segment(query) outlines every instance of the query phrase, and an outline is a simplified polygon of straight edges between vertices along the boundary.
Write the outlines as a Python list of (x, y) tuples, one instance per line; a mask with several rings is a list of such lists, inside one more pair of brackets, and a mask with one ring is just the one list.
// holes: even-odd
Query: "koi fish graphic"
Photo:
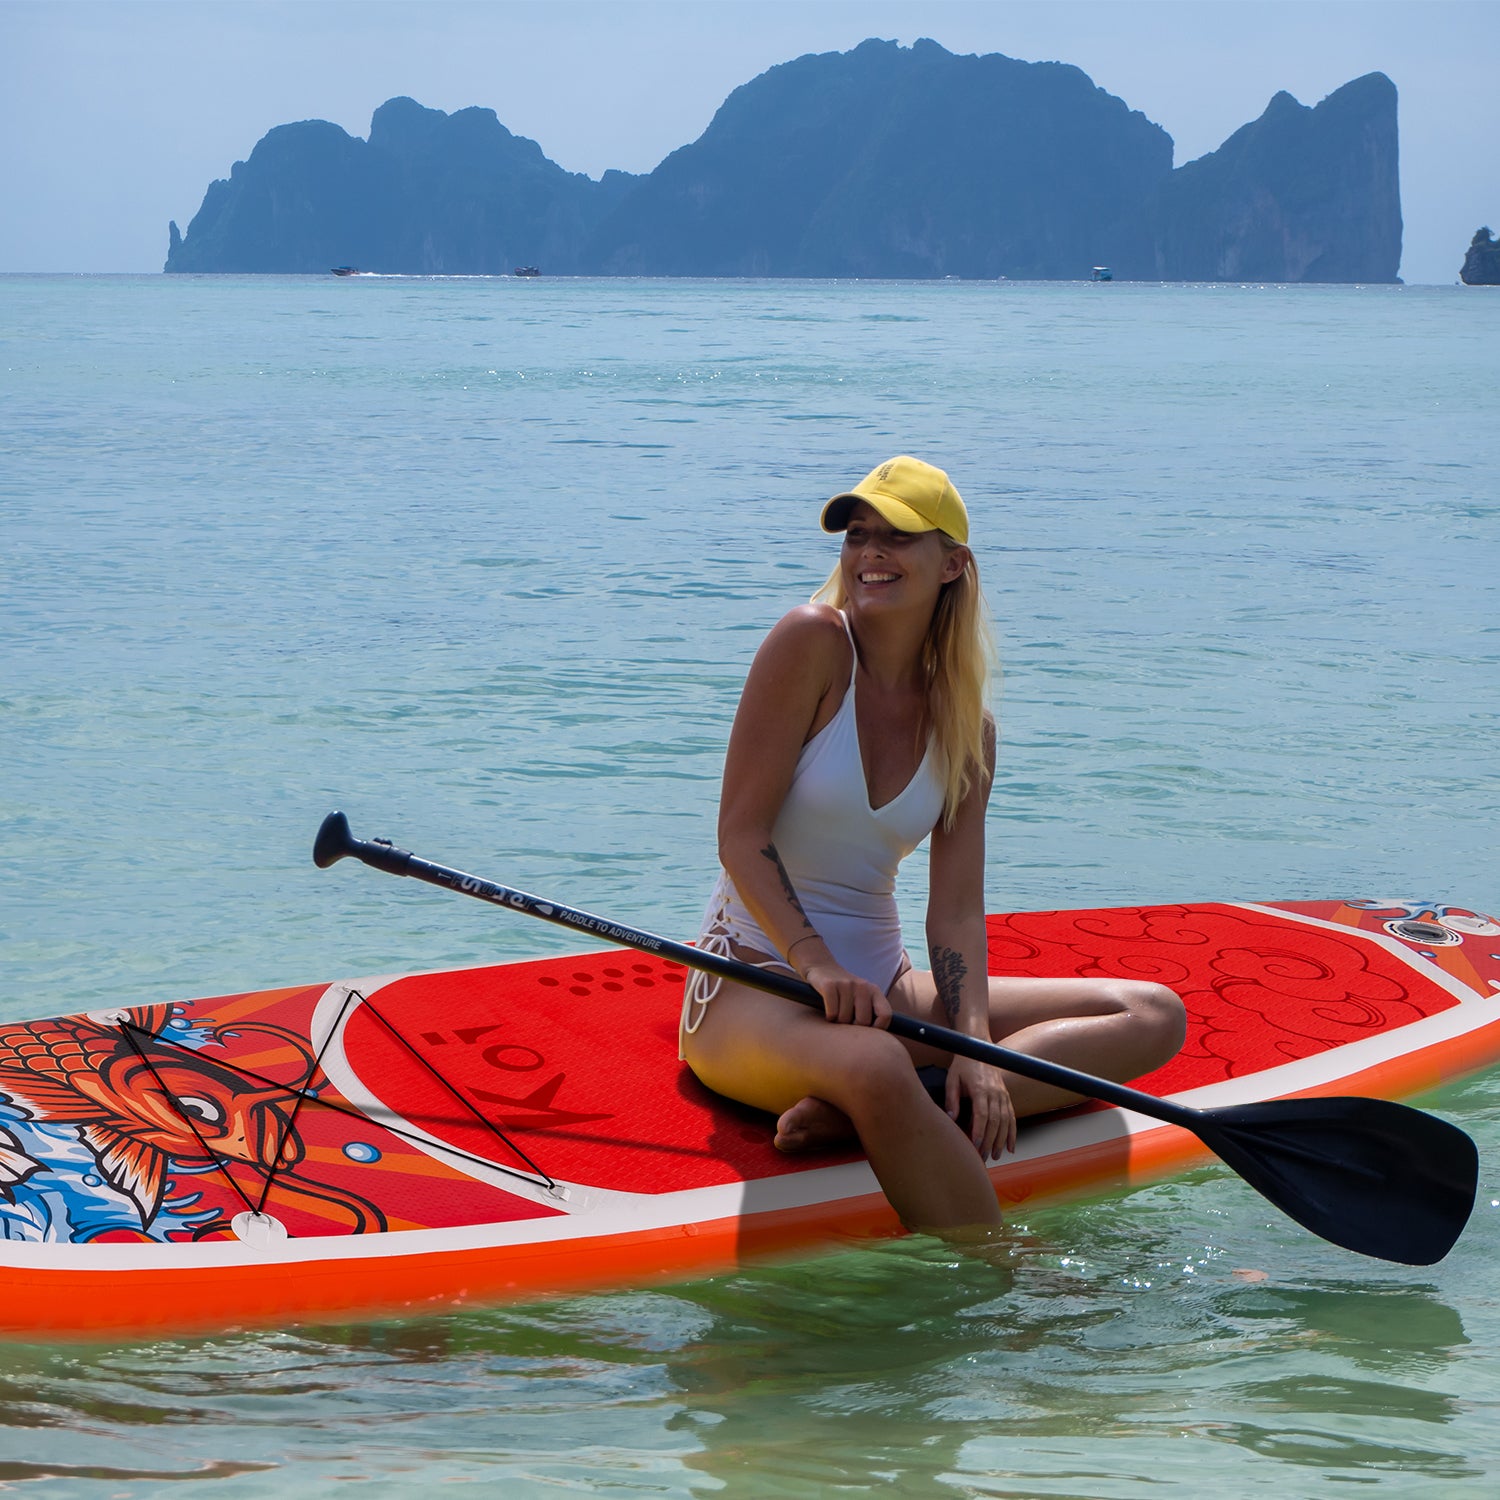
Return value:
[(9, 1131), (0, 1126), (0, 1196), (11, 1202), (13, 1196), (9, 1190), (25, 1181), (39, 1168), (40, 1164), (26, 1154), (19, 1140)]
[[(298, 1089), (312, 1082), (317, 1063), (298, 1039), (276, 1027), (233, 1028), (272, 1032), (295, 1049), (305, 1065), (305, 1079), (296, 1086), (280, 1086), (252, 1079), (202, 1053), (163, 1042), (159, 1034), (172, 1017), (171, 1006), (160, 1005), (132, 1009), (125, 1025), (109, 1025), (81, 1015), (22, 1025), (0, 1025), (0, 1091), (48, 1123), (72, 1123), (98, 1163), (103, 1179), (133, 1202), (145, 1228), (160, 1210), (172, 1161), (242, 1163), (274, 1175), (282, 1191), (337, 1204), (353, 1216), (356, 1233), (384, 1226), (379, 1211), (354, 1194), (299, 1178), (294, 1170), (304, 1155), (304, 1145), (292, 1125)], [(0, 1139), (0, 1182), (19, 1181), (28, 1157), (13, 1162)]]

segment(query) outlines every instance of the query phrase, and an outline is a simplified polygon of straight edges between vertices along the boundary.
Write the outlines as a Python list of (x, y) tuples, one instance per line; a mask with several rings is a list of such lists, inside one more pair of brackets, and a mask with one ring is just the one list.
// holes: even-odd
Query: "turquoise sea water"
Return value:
[[(988, 878), (992, 910), (1192, 898), (1409, 897), (1498, 910), (1496, 749), (1500, 299), (1460, 288), (0, 277), (0, 1019), (567, 950), (557, 930), (345, 866), (320, 875), (307, 855), (320, 816), (342, 805), (359, 832), (645, 928), (691, 937), (710, 881), (716, 776), (739, 681), (763, 629), (820, 581), (833, 554), (815, 524), (817, 502), (899, 449), (944, 463), (968, 498), (1006, 663)], [(1476, 1221), (1444, 1265), (1416, 1272), (1349, 1257), (1290, 1227), (1222, 1168), (1016, 1221), (1008, 1270), (977, 1266), (916, 1240), (678, 1286), (405, 1323), (0, 1352), (0, 1480), (76, 1496), (401, 1494), (435, 1481), (505, 1484), (505, 1494), (1030, 1496), (1488, 1494), (1500, 1401), (1500, 1074), (1489, 1073), (1427, 1101), (1477, 1136), (1484, 1159)], [(905, 886), (920, 932), (921, 870)]]

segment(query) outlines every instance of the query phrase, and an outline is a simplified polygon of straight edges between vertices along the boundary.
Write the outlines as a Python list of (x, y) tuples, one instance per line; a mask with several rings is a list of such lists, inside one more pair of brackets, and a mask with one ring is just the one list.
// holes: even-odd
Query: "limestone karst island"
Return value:
[(597, 181), (557, 166), (534, 141), (512, 135), (486, 107), (446, 114), (400, 97), (377, 108), (366, 140), (320, 120), (275, 127), (225, 179), (213, 182), (184, 236), (171, 225), (167, 272), (324, 273), (335, 267), (410, 274), (496, 274), (533, 266), (548, 274), (687, 276), (1085, 279), (1102, 266), (1116, 279), (1390, 283), (1397, 279), (1401, 250), (1396, 87), (1381, 72), (1355, 79), (1312, 108), (1282, 92), (1216, 151), (1175, 168), (1168, 133), (1068, 64), (952, 54), (936, 43), (868, 41), (846, 53), (811, 55), (771, 68), (726, 98), (702, 136), (643, 176), (611, 171)]
[(1468, 248), (1460, 274), (1461, 281), (1467, 285), (1500, 285), (1500, 243), (1495, 240), (1489, 226), (1482, 226), (1475, 234)]

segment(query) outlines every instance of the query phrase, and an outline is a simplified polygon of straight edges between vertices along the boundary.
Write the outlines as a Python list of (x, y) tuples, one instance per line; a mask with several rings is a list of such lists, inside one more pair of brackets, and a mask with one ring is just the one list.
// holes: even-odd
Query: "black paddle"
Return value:
[[(1186, 1128), (1284, 1213), (1334, 1245), (1404, 1264), (1426, 1265), (1440, 1261), (1456, 1241), (1472, 1212), (1479, 1162), (1474, 1142), (1457, 1127), (1418, 1110), (1388, 1101), (1356, 1097), (1315, 1097), (1270, 1101), (1212, 1109), (1195, 1109), (900, 1014), (891, 1017), (892, 1033)], [(383, 840), (357, 841), (341, 811), (326, 816), (316, 837), (313, 859), (321, 869), (348, 855), (387, 873), (409, 876), (760, 989), (822, 1010), (822, 1000), (811, 987), (798, 980), (636, 930), (426, 861)]]

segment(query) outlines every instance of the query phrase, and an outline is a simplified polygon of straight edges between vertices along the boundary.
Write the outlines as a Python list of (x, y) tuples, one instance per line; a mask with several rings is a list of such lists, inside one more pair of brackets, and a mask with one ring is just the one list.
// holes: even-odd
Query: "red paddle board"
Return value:
[[(362, 979), (0, 1025), (0, 1328), (14, 1335), (87, 1336), (440, 1311), (465, 1304), (710, 1274), (755, 1258), (900, 1228), (858, 1153), (783, 1156), (772, 1149), (769, 1119), (710, 1095), (676, 1058), (676, 1027), (685, 970), (657, 959), (615, 951), (476, 969)], [(1139, 1086), (1202, 1107), (1308, 1094), (1412, 1095), (1493, 1062), (1500, 1053), (1500, 923), (1464, 908), (1422, 903), (1331, 902), (1275, 905), (1194, 905), (995, 916), (989, 919), (991, 973), (1150, 978), (1182, 994), (1191, 1018), (1184, 1051)], [(1156, 1179), (1208, 1154), (1191, 1134), (1112, 1107), (1084, 1106), (1023, 1125), (1018, 1151), (990, 1166), (1002, 1203), (1029, 1205)]]

